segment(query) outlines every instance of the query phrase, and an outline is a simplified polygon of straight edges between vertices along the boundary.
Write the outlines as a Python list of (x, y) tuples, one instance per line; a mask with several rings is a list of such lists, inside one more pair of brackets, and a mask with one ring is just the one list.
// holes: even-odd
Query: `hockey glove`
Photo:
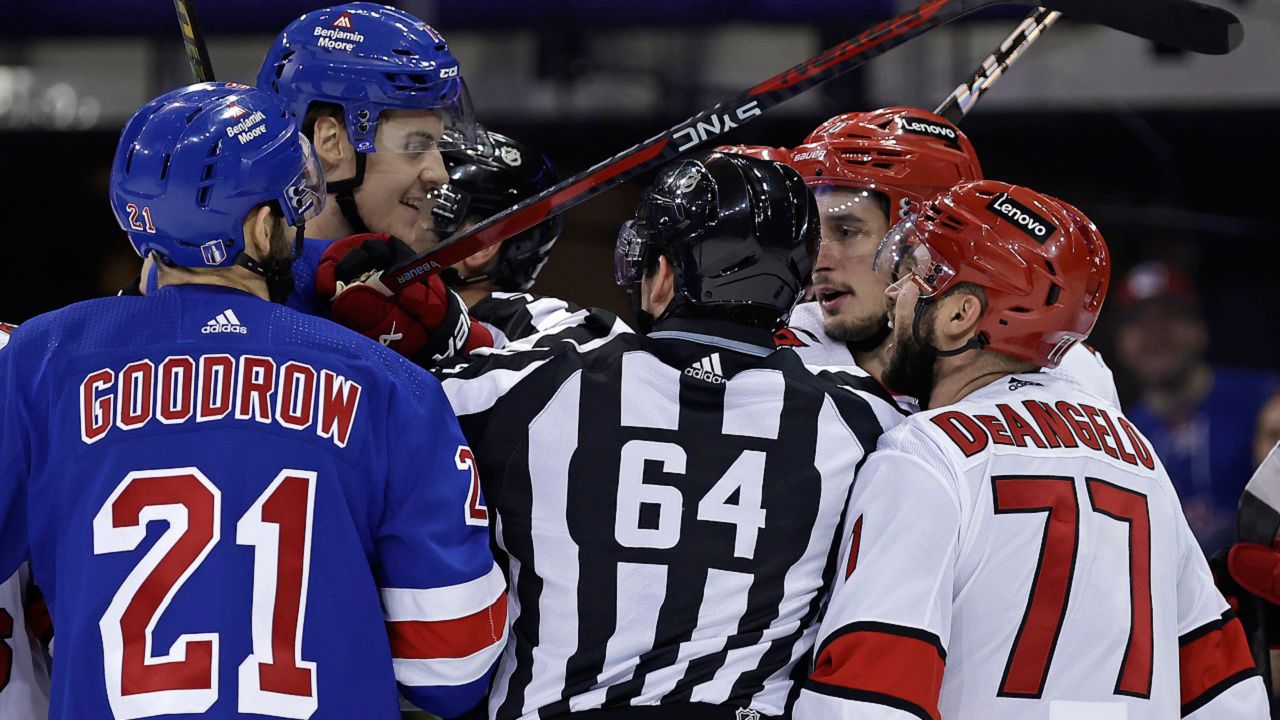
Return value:
[(465, 355), (475, 348), (493, 346), (492, 334), (482, 325), (470, 319), (463, 300), (436, 275), (408, 287), (398, 296), (391, 294), (378, 280), (382, 273), (415, 253), (398, 238), (382, 234), (359, 234), (334, 243), (324, 253), (316, 273), (316, 290), (320, 296), (330, 299), (331, 319), (387, 346), (421, 365), (430, 366)]
[(1237, 543), (1231, 547), (1227, 559), (1227, 565), (1232, 579), (1247, 592), (1273, 605), (1280, 606), (1280, 551), (1273, 547), (1249, 543)]

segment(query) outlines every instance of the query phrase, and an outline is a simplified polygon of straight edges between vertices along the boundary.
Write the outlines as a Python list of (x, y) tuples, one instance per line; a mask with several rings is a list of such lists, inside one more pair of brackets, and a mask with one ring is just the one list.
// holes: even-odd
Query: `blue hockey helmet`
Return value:
[(282, 103), (273, 95), (241, 84), (209, 82), (187, 86), (162, 95), (137, 111), (123, 130), (113, 162), (110, 195), (113, 212), (137, 252), (143, 257), (155, 251), (166, 264), (192, 268), (227, 267), (237, 263), (245, 247), (243, 220), (254, 207), (274, 200), (290, 226), (299, 227), (322, 211), (325, 199), (323, 174), (309, 144)]
[(470, 100), (457, 62), (442, 35), (419, 19), (403, 11), (377, 3), (354, 2), (305, 13), (285, 28), (273, 43), (259, 71), (257, 86), (278, 93), (301, 124), (313, 102), (331, 103), (342, 108), (349, 139), (356, 152), (403, 151), (398, 148), (376, 147), (375, 137), (382, 111), (440, 109), (445, 115), (446, 136), (437, 139), (442, 150), (474, 143), (475, 127)]

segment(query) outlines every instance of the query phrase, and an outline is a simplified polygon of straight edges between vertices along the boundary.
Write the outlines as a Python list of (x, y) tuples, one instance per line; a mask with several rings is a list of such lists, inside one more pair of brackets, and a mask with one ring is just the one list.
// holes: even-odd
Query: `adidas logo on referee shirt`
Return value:
[(247, 328), (242, 325), (232, 309), (228, 308), (206, 323), (200, 331), (205, 334), (228, 333), (247, 334)]
[(723, 372), (719, 353), (713, 353), (699, 361), (685, 370), (683, 374), (715, 384), (722, 384), (726, 382), (723, 376)]

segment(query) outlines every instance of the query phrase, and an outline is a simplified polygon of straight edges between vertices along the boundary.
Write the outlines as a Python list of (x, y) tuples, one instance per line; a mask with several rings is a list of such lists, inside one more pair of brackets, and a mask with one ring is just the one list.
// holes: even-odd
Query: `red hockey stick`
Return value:
[(1230, 52), (1243, 39), (1240, 23), (1232, 13), (1191, 0), (926, 0), (923, 4), (901, 16), (885, 22), (755, 86), (732, 100), (723, 102), (524, 201), (436, 247), (394, 267), (380, 277), (383, 284), (393, 293), (489, 246), (494, 245), (619, 184), (750, 121), (779, 104), (820, 83), (825, 82), (909, 40), (958, 17), (984, 7), (1001, 4), (1039, 6), (1193, 52), (1215, 54)]

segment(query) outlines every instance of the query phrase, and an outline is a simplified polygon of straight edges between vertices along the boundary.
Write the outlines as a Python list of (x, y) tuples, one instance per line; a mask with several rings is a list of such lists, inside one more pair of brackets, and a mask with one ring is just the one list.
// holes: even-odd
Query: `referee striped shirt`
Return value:
[(798, 692), (794, 679), (814, 641), (817, 617), (833, 577), (846, 504), (856, 470), (879, 436), (903, 416), (870, 377), (810, 371), (793, 352), (775, 352), (770, 334), (718, 321), (672, 319), (647, 336), (632, 334), (619, 322), (592, 335), (572, 333), (559, 341), (537, 336), (473, 358), (468, 365), (441, 373), (442, 382), (475, 452), (500, 551), (506, 554), (510, 591), (510, 640), (499, 665), (488, 708), (491, 719), (550, 718), (592, 709), (696, 703), (735, 707), (767, 716), (781, 715)]

